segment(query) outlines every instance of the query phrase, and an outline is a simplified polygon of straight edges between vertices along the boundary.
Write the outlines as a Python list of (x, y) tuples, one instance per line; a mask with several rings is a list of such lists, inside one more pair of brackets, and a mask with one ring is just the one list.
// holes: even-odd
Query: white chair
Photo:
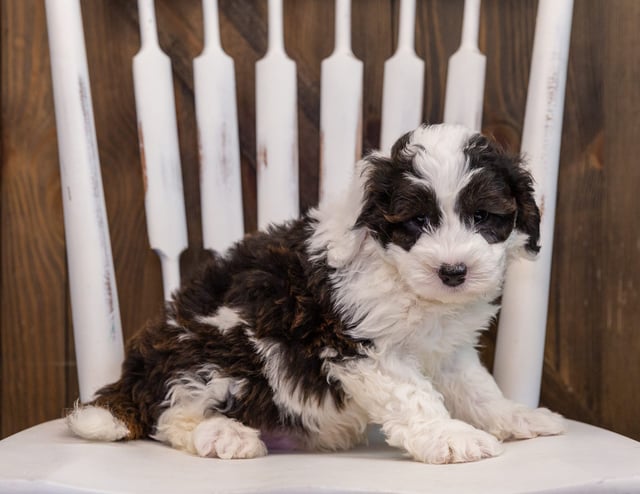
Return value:
[[(61, 419), (27, 429), (0, 442), (0, 492), (14, 493), (165, 492), (300, 492), (577, 493), (640, 492), (640, 443), (605, 430), (569, 420), (566, 435), (506, 443), (503, 455), (475, 463), (437, 466), (421, 464), (404, 458), (400, 451), (387, 447), (373, 431), (369, 445), (337, 454), (275, 453), (260, 459), (234, 461), (195, 458), (153, 441), (91, 443), (72, 436)], [(78, 0), (46, 0), (63, 185), (66, 231), (81, 398), (87, 401), (98, 387), (117, 378), (122, 357), (122, 338), (99, 169), (79, 5)], [(496, 357), (496, 376), (506, 395), (533, 406), (538, 402), (547, 304), (556, 181), (572, 0), (540, 0), (523, 143), (523, 149), (541, 165), (532, 170), (546, 198), (542, 233), (547, 255), (536, 262), (519, 265), (509, 274)], [(223, 197), (229, 235), (221, 241), (205, 237), (206, 246), (219, 249), (239, 235), (241, 218), (237, 158), (237, 125), (234, 120), (232, 62), (219, 48), (215, 0), (204, 0), (207, 47), (195, 65), (197, 107), (218, 108), (224, 119), (206, 121), (205, 115), (213, 112), (197, 112), (201, 137), (216, 142), (223, 131), (234, 145), (223, 156), (215, 146), (202, 149), (202, 187), (209, 187), (221, 163), (235, 163), (216, 196)], [(148, 224), (158, 211), (153, 199), (158, 174), (174, 175), (180, 164), (175, 157), (168, 164), (156, 157), (160, 146), (167, 146), (169, 156), (176, 142), (174, 118), (165, 114), (166, 128), (154, 128), (143, 99), (152, 79), (155, 97), (164, 98), (164, 109), (173, 107), (166, 59), (157, 46), (152, 1), (139, 0), (143, 47), (136, 61), (136, 96), (146, 161)], [(342, 126), (335, 139), (324, 143), (327, 151), (349, 162), (360, 153), (360, 106), (330, 103), (335, 100), (351, 101), (361, 88), (362, 66), (353, 56), (348, 43), (349, 0), (337, 0), (336, 50), (323, 75), (323, 126)], [(284, 141), (288, 151), (296, 140), (296, 123), (290, 112), (275, 117), (267, 103), (261, 101), (260, 91), (287, 88), (278, 97), (280, 103), (295, 107), (295, 64), (285, 56), (281, 33), (282, 0), (270, 0), (270, 50), (258, 71), (258, 149), (269, 149), (262, 158), (277, 155)], [(263, 169), (260, 180), (286, 191), (281, 205), (259, 192), (259, 207), (268, 208), (265, 219), (297, 214), (296, 156), (289, 154), (288, 164), (269, 177), (273, 167)], [(168, 239), (150, 226), (150, 242), (162, 258), (165, 286), (169, 291), (179, 279), (175, 263), (186, 237)], [(479, 0), (466, 0), (464, 41), (459, 52), (481, 61), (476, 47)], [(177, 232), (184, 226), (181, 183), (175, 179), (160, 193), (173, 198)], [(468, 101), (458, 109), (447, 103), (446, 120), (478, 122), (477, 114), (465, 114), (464, 110), (478, 105)], [(323, 172), (323, 194), (330, 193), (346, 172), (342, 169)], [(285, 118), (286, 135), (269, 135), (260, 129), (274, 118)], [(414, 124), (395, 117), (382, 123), (395, 135)], [(403, 31), (411, 21), (416, 0), (402, 0)], [(416, 72), (409, 33), (400, 46), (409, 53), (407, 68)], [(523, 295), (531, 302), (531, 314), (511, 309)], [(220, 205), (203, 203), (203, 215), (213, 215)], [(545, 84), (552, 78), (557, 91), (549, 99)], [(335, 78), (335, 72), (349, 75), (350, 85)], [(396, 57), (394, 70), (403, 69), (402, 57)], [(225, 97), (206, 91), (215, 84)], [(478, 84), (484, 81), (481, 69), (473, 76)], [(274, 72), (285, 75), (285, 80), (274, 80)], [(452, 63), (451, 77), (461, 70)], [(394, 91), (388, 90), (384, 98), (394, 98)]]

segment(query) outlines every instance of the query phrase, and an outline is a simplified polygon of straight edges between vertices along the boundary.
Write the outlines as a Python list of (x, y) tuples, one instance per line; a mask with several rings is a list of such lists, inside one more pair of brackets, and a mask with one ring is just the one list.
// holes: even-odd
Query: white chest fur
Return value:
[(428, 311), (421, 323), (407, 338), (403, 345), (403, 351), (414, 356), (422, 363), (424, 372), (431, 376), (446, 358), (452, 355), (461, 347), (472, 347), (476, 345), (480, 331), (486, 329), (499, 307), (486, 302), (478, 302), (453, 310), (443, 311), (436, 308)]

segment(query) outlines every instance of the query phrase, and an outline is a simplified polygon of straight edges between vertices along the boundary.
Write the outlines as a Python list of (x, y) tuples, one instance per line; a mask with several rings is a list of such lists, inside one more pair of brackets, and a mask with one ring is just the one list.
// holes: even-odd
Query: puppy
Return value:
[(518, 156), (508, 154), (489, 139), (457, 125), (423, 126), (397, 140), (389, 156), (374, 152), (359, 162), (353, 182), (338, 201), (323, 204), (297, 220), (246, 237), (221, 257), (216, 257), (176, 294), (164, 318), (146, 326), (129, 342), (120, 380), (101, 389), (90, 404), (75, 407), (66, 420), (74, 433), (89, 439), (110, 441), (150, 437), (202, 457), (251, 458), (267, 454), (266, 441), (285, 441), (299, 449), (342, 450), (363, 441), (367, 423), (380, 424), (388, 444), (405, 450), (413, 459), (434, 464), (472, 461), (500, 454), (500, 440), (562, 433), (563, 418), (544, 409), (530, 409), (505, 399), (476, 354), (478, 336), (495, 316), (507, 265), (517, 256), (533, 256), (539, 251), (539, 211), (534, 199), (532, 179)]

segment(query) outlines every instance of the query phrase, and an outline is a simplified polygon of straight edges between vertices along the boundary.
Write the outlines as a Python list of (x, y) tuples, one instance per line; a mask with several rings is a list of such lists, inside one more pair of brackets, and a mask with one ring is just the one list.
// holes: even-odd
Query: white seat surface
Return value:
[(374, 439), (366, 446), (335, 454), (287, 453), (272, 453), (267, 457), (249, 460), (224, 460), (195, 457), (150, 440), (112, 443), (87, 442), (72, 436), (61, 419), (27, 429), (0, 442), (0, 493), (97, 493), (165, 493), (364, 493), (515, 493), (640, 493), (640, 443), (605, 430), (571, 421), (567, 435), (506, 443), (504, 453), (499, 457), (474, 463), (447, 465), (427, 465), (411, 461), (400, 452)]

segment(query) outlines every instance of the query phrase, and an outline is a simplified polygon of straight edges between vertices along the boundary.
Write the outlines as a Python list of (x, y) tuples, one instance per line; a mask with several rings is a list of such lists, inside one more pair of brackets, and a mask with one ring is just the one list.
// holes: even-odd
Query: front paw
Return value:
[(560, 415), (545, 408), (532, 409), (520, 405), (510, 407), (502, 412), (494, 418), (493, 422), (486, 430), (495, 436), (502, 440), (513, 439), (526, 439), (541, 436), (545, 436), (561, 434), (566, 431), (566, 426), (564, 418)]
[(462, 421), (449, 419), (432, 422), (411, 428), (408, 436), (404, 443), (404, 447), (413, 458), (426, 463), (437, 464), (469, 462), (499, 455), (502, 451), (501, 444), (495, 437), (472, 426)]

